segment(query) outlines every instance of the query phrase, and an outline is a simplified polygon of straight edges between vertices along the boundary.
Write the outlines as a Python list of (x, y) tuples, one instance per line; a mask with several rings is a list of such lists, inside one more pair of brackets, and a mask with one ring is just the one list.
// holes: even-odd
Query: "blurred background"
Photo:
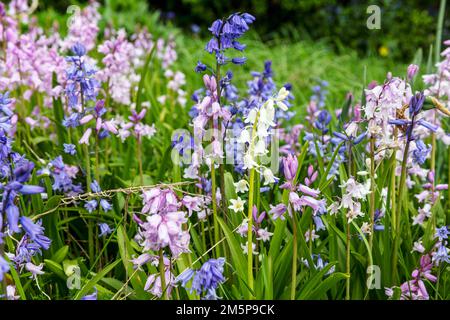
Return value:
[[(353, 48), (363, 55), (378, 55), (404, 61), (412, 58), (418, 48), (428, 49), (429, 44), (434, 42), (436, 22), (439, 10), (439, 0), (389, 0), (375, 1), (345, 0), (341, 1), (331, 0), (230, 0), (224, 1), (194, 0), (105, 0), (105, 5), (118, 12), (135, 12), (134, 19), (144, 22), (146, 18), (142, 13), (144, 8), (153, 11), (159, 11), (161, 20), (170, 22), (188, 32), (194, 30), (206, 33), (206, 27), (216, 18), (238, 11), (251, 13), (257, 17), (257, 22), (254, 26), (264, 42), (280, 37), (295, 40), (317, 40), (326, 41), (338, 52), (346, 48)], [(374, 4), (381, 8), (381, 30), (371, 30), (366, 27), (366, 21), (369, 15), (366, 11), (367, 7)], [(65, 12), (68, 6), (77, 2), (66, 0), (44, 1), (41, 9), (52, 8), (59, 12)], [(444, 26), (444, 39), (449, 38), (450, 20)], [(79, 1), (80, 5), (88, 1)]]
[[(440, 4), (441, 0), (381, 0), (377, 1), (295, 0), (231, 0), (223, 1), (201, 0), (101, 0), (101, 29), (110, 26), (127, 29), (130, 33), (144, 26), (156, 37), (174, 37), (177, 45), (178, 61), (176, 68), (186, 74), (189, 94), (201, 84), (201, 78), (193, 70), (198, 60), (208, 63), (214, 59), (203, 49), (210, 36), (208, 28), (214, 20), (238, 11), (251, 13), (257, 18), (243, 41), (247, 46), (244, 54), (248, 59), (241, 71), (235, 73), (235, 81), (245, 86), (250, 71), (262, 70), (265, 60), (273, 60), (274, 80), (280, 84), (287, 82), (293, 84), (293, 91), (299, 104), (307, 103), (316, 86), (327, 80), (327, 102), (333, 108), (341, 105), (349, 92), (360, 97), (363, 87), (372, 81), (383, 82), (388, 71), (397, 76), (404, 77), (408, 64), (413, 63), (420, 65), (421, 74), (427, 73), (438, 60), (436, 34)], [(83, 7), (89, 1), (39, 0), (38, 15), (40, 24), (48, 27), (57, 23), (63, 34), (66, 23), (71, 14), (67, 9), (72, 5)], [(367, 12), (368, 5), (377, 4), (381, 10), (381, 26), (379, 30), (367, 28), (367, 20), (371, 14)], [(445, 19), (441, 39), (450, 39), (450, 19)], [(448, 18), (449, 4), (444, 12)]]

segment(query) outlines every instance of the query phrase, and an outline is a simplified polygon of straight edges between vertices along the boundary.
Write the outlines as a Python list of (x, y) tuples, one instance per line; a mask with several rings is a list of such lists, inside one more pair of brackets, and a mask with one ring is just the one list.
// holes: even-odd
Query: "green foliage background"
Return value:
[[(221, 1), (199, 0), (105, 0), (104, 3), (112, 8), (117, 12), (127, 12), (127, 19), (121, 22), (132, 28), (134, 21), (141, 21), (146, 19), (141, 13), (147, 7), (153, 11), (158, 9), (161, 13), (161, 18), (167, 20), (174, 12), (173, 23), (189, 31), (192, 24), (198, 24), (204, 32), (211, 22), (219, 16), (223, 16), (236, 11), (246, 11), (258, 17), (257, 22), (254, 26), (263, 40), (269, 40), (280, 37), (296, 40), (299, 38), (303, 40), (324, 40), (330, 43), (339, 53), (345, 48), (356, 49), (360, 55), (379, 55), (379, 49), (385, 46), (388, 50), (388, 57), (403, 61), (411, 59), (418, 48), (427, 49), (429, 44), (434, 42), (436, 21), (439, 8), (439, 1), (413, 0), (392, 0), (368, 1), (346, 0), (342, 1), (332, 0), (237, 0)], [(368, 6), (375, 4), (381, 8), (381, 30), (370, 30), (366, 28), (366, 22), (369, 15), (366, 11)], [(42, 9), (53, 8), (57, 11), (62, 12), (75, 1), (63, 0), (56, 1), (42, 1)], [(449, 30), (450, 24), (448, 20), (444, 29), (443, 39), (450, 36)], [(83, 4), (88, 1), (78, 1)]]

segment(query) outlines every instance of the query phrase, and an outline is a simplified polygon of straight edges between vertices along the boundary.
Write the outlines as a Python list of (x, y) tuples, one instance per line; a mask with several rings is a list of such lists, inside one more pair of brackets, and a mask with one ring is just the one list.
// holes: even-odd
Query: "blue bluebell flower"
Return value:
[(389, 124), (399, 126), (404, 128), (405, 134), (407, 141), (411, 141), (415, 139), (413, 135), (413, 130), (416, 124), (424, 127), (433, 132), (436, 132), (439, 127), (426, 121), (422, 119), (416, 120), (417, 116), (422, 109), (425, 98), (424, 94), (421, 91), (411, 98), (409, 105), (409, 112), (410, 120), (406, 119), (392, 119), (388, 121)]
[(83, 101), (95, 100), (99, 86), (98, 82), (94, 77), (96, 70), (82, 59), (86, 53), (85, 47), (82, 44), (78, 43), (72, 47), (73, 56), (66, 57), (66, 59), (70, 64), (69, 69), (66, 71), (68, 80), (65, 90), (68, 98), (69, 107), (73, 108), (77, 107)]
[(196, 66), (195, 68), (195, 72), (200, 73), (204, 72), (207, 68), (207, 66), (201, 62), (199, 61), (198, 61)]
[(326, 110), (322, 110), (319, 114), (315, 122), (314, 121), (314, 125), (322, 134), (326, 134), (328, 131), (328, 126), (332, 119), (331, 114)]
[(75, 145), (71, 144), (67, 144), (65, 143), (63, 144), (64, 150), (64, 151), (66, 154), (75, 155), (76, 153), (76, 149)]
[(192, 24), (191, 26), (191, 30), (194, 34), (198, 34), (201, 30), (199, 26), (196, 24)]
[(80, 184), (76, 185), (73, 182), (71, 175), (69, 175), (66, 169), (66, 166), (63, 161), (62, 156), (59, 156), (50, 162), (50, 175), (53, 179), (53, 183), (52, 188), (54, 191), (58, 191), (66, 193), (72, 193), (77, 194), (83, 191)]
[(318, 84), (312, 87), (313, 95), (311, 96), (311, 100), (315, 102), (319, 108), (323, 108), (325, 105), (326, 95), (327, 97), (328, 91), (325, 89), (329, 86), (327, 81), (318, 80)]
[(106, 223), (99, 223), (98, 225), (100, 229), (100, 232), (99, 237), (102, 237), (111, 234), (113, 231), (110, 226)]
[(93, 200), (95, 199), (91, 200), (90, 200), (86, 202), (84, 206), (89, 213), (92, 213), (97, 208), (98, 204), (97, 200)]
[(246, 57), (234, 57), (236, 58), (232, 58), (231, 61), (232, 63), (237, 65), (241, 65), (246, 64), (244, 63), (248, 60), (247, 59)]
[(112, 208), (112, 206), (110, 202), (104, 199), (100, 199), (100, 205), (105, 213), (106, 212), (107, 212), (111, 210)]
[(97, 297), (98, 291), (96, 287), (94, 287), (94, 292), (91, 294), (86, 295), (81, 298), (81, 300), (97, 300)]
[(384, 226), (381, 221), (383, 214), (381, 210), (377, 209), (376, 209), (374, 213), (374, 230), (377, 231), (384, 231)]
[[(237, 39), (243, 36), (249, 29), (248, 25), (254, 22), (255, 18), (251, 15), (247, 13), (240, 14), (239, 12), (231, 15), (226, 19), (221, 20), (219, 19), (214, 21), (209, 29), (213, 36), (204, 49), (210, 53), (214, 53), (216, 57), (216, 61), (221, 65), (226, 63), (229, 59), (223, 54), (226, 50), (231, 48), (241, 52), (245, 49), (245, 45), (238, 42)], [(234, 58), (230, 60), (235, 64), (241, 64), (245, 63), (245, 58)]]
[(435, 237), (439, 239), (439, 241), (443, 241), (444, 239), (448, 239), (448, 236), (450, 233), (447, 227), (448, 226), (442, 226), (444, 227), (436, 228), (436, 230)]
[(3, 281), (5, 272), (6, 273), (9, 272), (10, 268), (9, 264), (1, 255), (0, 257), (0, 281)]
[(181, 282), (182, 286), (187, 289), (187, 284), (192, 278), (192, 283), (190, 288), (189, 288), (191, 292), (195, 291), (199, 295), (204, 294), (203, 299), (217, 299), (216, 290), (220, 284), (226, 280), (223, 275), (225, 260), (225, 258), (221, 258), (215, 259), (211, 259), (207, 261), (202, 265), (200, 269), (196, 270), (187, 269), (181, 274), (177, 278), (177, 282)]
[(74, 112), (69, 115), (70, 116), (65, 116), (62, 122), (63, 126), (67, 127), (68, 128), (74, 128), (80, 125), (79, 121), (80, 119), (80, 114), (75, 112)]
[(44, 234), (44, 229), (41, 225), (41, 220), (36, 223), (34, 223), (30, 218), (23, 216), (20, 217), (20, 222), (25, 231), (30, 239), (40, 246), (42, 249), (47, 250), (51, 244), (51, 240), (47, 237)]
[(430, 144), (428, 146), (421, 140), (416, 140), (416, 148), (413, 152), (413, 161), (418, 164), (421, 165), (425, 162), (432, 149)]
[(181, 286), (185, 288), (186, 288), (187, 284), (192, 278), (195, 274), (195, 271), (190, 268), (186, 268), (181, 274), (177, 276), (176, 281), (177, 282), (181, 282)]
[(12, 104), (12, 100), (13, 99), (9, 98), (9, 92), (3, 93), (5, 94), (0, 93), (0, 112), (9, 117), (11, 117), (13, 114), (12, 110), (10, 108), (11, 102)]
[(433, 256), (433, 261), (437, 263), (438, 265), (442, 263), (443, 262), (450, 264), (450, 257), (448, 253), (448, 249), (442, 244), (441, 244), (436, 252)]

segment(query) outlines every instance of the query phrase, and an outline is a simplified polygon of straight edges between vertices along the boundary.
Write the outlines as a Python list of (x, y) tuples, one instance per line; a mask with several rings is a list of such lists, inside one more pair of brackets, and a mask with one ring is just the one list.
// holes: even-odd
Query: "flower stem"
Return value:
[(403, 199), (403, 192), (405, 188), (407, 166), (407, 162), (410, 144), (410, 140), (407, 138), (402, 161), (401, 174), (398, 188), (398, 192), (397, 201), (398, 207), (395, 213), (395, 218), (394, 241), (394, 249), (392, 257), (392, 284), (397, 283), (398, 278), (397, 261), (399, 247), (400, 241), (400, 227), (401, 225), (400, 220), (402, 211)]
[(160, 249), (159, 252), (159, 268), (161, 284), (162, 298), (163, 300), (167, 300), (167, 292), (165, 274), (165, 269), (164, 260), (163, 249)]
[(100, 180), (99, 165), (99, 141), (98, 134), (95, 134), (95, 177), (98, 183), (100, 184)]
[(143, 172), (142, 155), (142, 145), (141, 140), (139, 137), (137, 140), (137, 157), (139, 170), (140, 184), (143, 185), (144, 183), (143, 176)]
[(346, 271), (347, 275), (346, 282), (346, 300), (350, 300), (350, 286), (351, 274), (350, 270), (351, 266), (350, 253), (350, 239), (351, 241), (350, 232), (350, 224), (351, 223), (347, 222), (346, 245)]
[[(7, 300), (6, 292), (7, 286), (6, 278), (7, 277), (3, 276), (3, 280), (0, 284), (0, 294), (4, 296), (4, 300)], [(0, 257), (3, 257), (4, 255), (4, 243), (1, 243), (0, 246)], [(4, 215), (3, 214), (1, 211), (0, 214)]]
[[(220, 185), (221, 197), (222, 207), (224, 214), (225, 212), (224, 218), (227, 219), (227, 211), (228, 209), (226, 199), (224, 177), (224, 171), (225, 173), (223, 161), (222, 160), (219, 164)], [(220, 82), (221, 78), (220, 69), (220, 65), (217, 61), (216, 66), (216, 70), (217, 92), (217, 100), (220, 106), (221, 102), (221, 87)], [(220, 141), (222, 149), (223, 149), (224, 145), (224, 136), (222, 133), (221, 137), (221, 141)], [(222, 128), (221, 122), (219, 121), (218, 127), (217, 131), (221, 132)], [(219, 39), (219, 48), (221, 44), (220, 40)]]
[[(346, 295), (345, 299), (350, 301), (350, 295), (351, 275), (351, 260), (350, 253), (351, 255), (350, 246), (351, 237), (350, 234), (350, 223), (347, 217), (346, 219), (347, 223), (346, 234), (346, 272), (347, 276), (346, 281)], [(351, 141), (349, 141), (348, 146), (348, 174), (350, 178), (352, 175), (352, 145)]]
[[(253, 274), (253, 244), (252, 240), (253, 232), (253, 209), (254, 187), (254, 182), (255, 170), (253, 167), (250, 171), (249, 180), (249, 187), (248, 210), (248, 229), (247, 234), (248, 238), (247, 247), (248, 251), (247, 268), (247, 283), (250, 289), (253, 291), (254, 286), (253, 281), (254, 283)], [(249, 291), (249, 300), (254, 298), (253, 293)]]
[[(92, 219), (88, 219), (88, 252), (91, 263), (94, 261), (94, 247), (95, 249), (94, 242), (94, 228), (93, 221)], [(91, 191), (91, 177), (90, 158), (88, 146), (85, 144), (83, 144), (83, 150), (85, 155), (86, 177), (86, 187), (89, 194)]]
[(216, 190), (216, 180), (214, 162), (215, 161), (211, 160), (211, 173), (212, 189), (212, 193), (211, 197), (213, 209), (213, 214), (214, 236), (214, 244), (216, 244), (215, 249), (216, 257), (216, 258), (220, 257), (220, 246), (218, 244), (220, 240), (219, 231), (218, 219), (217, 215)]
[[(297, 271), (297, 260), (298, 250), (297, 245), (298, 247), (297, 238), (297, 225), (294, 214), (292, 214), (293, 234), (293, 252), (292, 267), (292, 271), (291, 292), (291, 300), (295, 300), (296, 299), (295, 294), (296, 296), (296, 287), (297, 279), (296, 281)], [(310, 236), (311, 238), (311, 233)]]
[(373, 238), (375, 219), (375, 164), (374, 154), (375, 150), (375, 137), (371, 136), (370, 141), (370, 174), (371, 182), (370, 205), (370, 209), (369, 207), (370, 213), (371, 225), (370, 227), (371, 231), (369, 235), (369, 247), (370, 251), (372, 251), (373, 243)]
[[(447, 221), (450, 221), (450, 187), (447, 190), (448, 194), (447, 195)], [(448, 186), (450, 186), (450, 151), (450, 147), (448, 147), (448, 182)]]

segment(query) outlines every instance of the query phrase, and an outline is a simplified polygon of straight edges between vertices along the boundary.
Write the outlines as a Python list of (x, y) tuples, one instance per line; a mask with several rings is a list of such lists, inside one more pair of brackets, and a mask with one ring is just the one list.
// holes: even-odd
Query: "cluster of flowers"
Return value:
[[(2, 249), (0, 253), (0, 281), (3, 281), (6, 273), (13, 267), (20, 273), (24, 268), (31, 273), (34, 279), (38, 275), (43, 274), (42, 270), (43, 264), (35, 265), (33, 262), (38, 260), (38, 256), (45, 250), (49, 248), (51, 241), (44, 234), (44, 229), (41, 225), (41, 221), (35, 222), (25, 215), (21, 215), (17, 201), (21, 196), (26, 202), (27, 198), (24, 196), (44, 193), (44, 188), (36, 185), (26, 184), (30, 180), (34, 168), (34, 164), (12, 149), (13, 143), (13, 136), (11, 135), (12, 121), (14, 115), (10, 108), (12, 101), (7, 94), (0, 94), (0, 160), (1, 166), (0, 179), (1, 177), (0, 189), (2, 193), (2, 199), (0, 207), (0, 245)], [(15, 248), (15, 252), (3, 252), (5, 237), (15, 237), (16, 233), (20, 237)], [(7, 290), (9, 292), (7, 298), (15, 298), (14, 293), (15, 289), (12, 287)]]

